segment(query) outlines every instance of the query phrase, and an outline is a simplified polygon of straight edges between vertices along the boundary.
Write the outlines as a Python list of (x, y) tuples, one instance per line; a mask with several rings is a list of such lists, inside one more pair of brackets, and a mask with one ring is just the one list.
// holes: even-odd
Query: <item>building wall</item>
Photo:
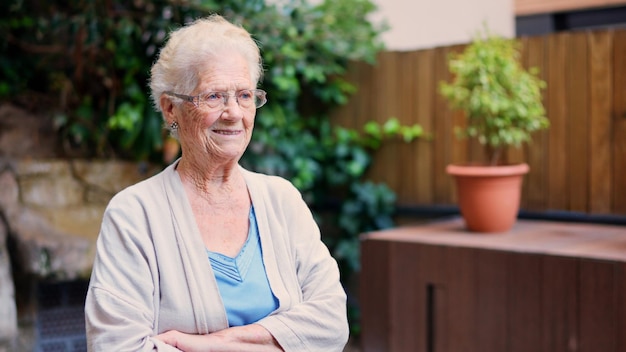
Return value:
[(507, 37), (515, 36), (514, 0), (420, 0), (416, 1), (396, 0), (372, 0), (380, 8), (376, 15), (372, 17), (373, 21), (385, 20), (391, 29), (382, 35), (389, 51), (408, 51), (412, 50), (465, 43), (470, 41), (475, 32), (486, 23), (493, 32)]
[[(547, 24), (534, 22), (529, 26), (538, 33), (534, 33), (524, 30), (516, 29), (516, 16), (537, 17), (543, 21), (550, 20), (552, 15), (559, 14), (578, 13), (602, 9), (610, 10), (616, 8), (621, 10), (623, 15), (626, 4), (626, 0), (419, 0), (415, 1), (397, 0), (373, 0), (380, 10), (372, 17), (373, 21), (386, 21), (391, 29), (382, 35), (389, 51), (406, 51), (465, 43), (470, 41), (474, 33), (481, 28), (483, 23), (487, 23), (494, 33), (509, 37), (521, 34), (539, 34), (547, 31), (541, 27)], [(616, 19), (599, 12), (594, 14), (594, 25), (616, 25)], [(549, 32), (556, 30), (552, 24), (548, 22)], [(612, 17), (624, 17), (613, 13)], [(602, 23), (603, 16), (608, 18)]]

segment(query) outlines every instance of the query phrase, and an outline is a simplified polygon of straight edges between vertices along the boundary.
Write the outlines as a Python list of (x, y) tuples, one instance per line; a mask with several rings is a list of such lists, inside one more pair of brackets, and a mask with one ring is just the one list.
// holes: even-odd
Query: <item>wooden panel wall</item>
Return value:
[[(524, 181), (522, 209), (533, 211), (566, 211), (594, 214), (626, 215), (626, 29), (568, 32), (543, 36), (521, 38), (523, 64), (528, 67), (538, 67), (542, 78), (548, 83), (544, 94), (544, 102), (551, 125), (549, 129), (535, 134), (532, 143), (519, 150), (511, 149), (507, 154), (509, 161), (527, 161), (532, 169)], [(406, 206), (450, 205), (455, 203), (454, 185), (444, 169), (447, 163), (483, 159), (482, 150), (476, 143), (456, 139), (453, 126), (464, 124), (462, 113), (451, 111), (437, 90), (439, 82), (451, 79), (446, 60), (449, 54), (463, 50), (463, 45), (408, 52), (383, 52), (375, 66), (359, 63), (352, 63), (348, 77), (359, 89), (349, 103), (337, 111), (334, 120), (336, 124), (359, 129), (369, 120), (382, 122), (394, 116), (405, 124), (420, 123), (430, 136), (408, 144), (399, 140), (387, 141), (376, 154), (369, 175), (374, 181), (385, 182), (398, 194), (399, 205)]]
[(550, 13), (568, 11), (592, 8), (599, 8), (613, 6), (617, 6), (626, 4), (626, 0), (515, 0), (515, 13), (517, 16), (524, 15), (528, 15), (544, 13)]

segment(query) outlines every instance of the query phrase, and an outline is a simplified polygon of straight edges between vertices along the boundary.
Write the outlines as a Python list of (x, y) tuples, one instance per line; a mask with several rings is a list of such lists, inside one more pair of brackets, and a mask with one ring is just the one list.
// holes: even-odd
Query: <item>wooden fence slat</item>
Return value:
[[(451, 151), (450, 146), (452, 142), (452, 113), (447, 102), (438, 92), (435, 96), (435, 117), (433, 125), (433, 132), (435, 136), (433, 142), (433, 149), (435, 157), (433, 161), (433, 177), (434, 201), (440, 204), (452, 203), (452, 181), (445, 171), (446, 165), (450, 163), (451, 159)], [(451, 76), (447, 64), (450, 53), (450, 47), (435, 48), (434, 85), (433, 90), (437, 91), (439, 82), (443, 80), (449, 81)]]
[[(509, 147), (505, 152), (504, 156), (507, 163), (519, 163), (526, 162), (527, 159), (524, 148)], [(523, 67), (528, 67), (529, 45), (529, 38), (525, 37), (518, 40), (520, 44), (520, 62)], [(525, 189), (526, 185), (524, 183), (523, 186)], [(524, 189), (523, 193), (525, 193)]]
[[(548, 131), (537, 131), (532, 137), (532, 142), (526, 146), (526, 161), (530, 167), (530, 171), (524, 182), (523, 198), (522, 207), (526, 209), (545, 210), (547, 206), (547, 184), (546, 180), (548, 175), (547, 154), (544, 152), (548, 145)], [(530, 37), (526, 43), (527, 47), (526, 64), (528, 68), (535, 67), (539, 69), (539, 79), (546, 80), (546, 39), (543, 35), (535, 37)], [(547, 92), (544, 88), (542, 93), (544, 106), (545, 108)]]
[(612, 98), (611, 94), (612, 84), (612, 49), (613, 31), (604, 31), (602, 32), (592, 32), (588, 34), (590, 58), (590, 78), (589, 95), (590, 107), (589, 120), (590, 154), (589, 165), (582, 166), (589, 169), (589, 212), (606, 214), (610, 213), (611, 207), (612, 180), (611, 167), (611, 132), (611, 110)]
[(549, 160), (548, 177), (548, 209), (567, 209), (568, 205), (567, 161), (566, 157), (567, 153), (567, 101), (567, 88), (566, 79), (567, 73), (563, 63), (567, 61), (566, 48), (569, 43), (569, 32), (548, 36), (548, 55), (549, 59), (547, 81), (547, 113), (550, 120), (548, 156)]
[[(451, 126), (448, 132), (451, 136), (450, 153), (450, 163), (464, 163), (473, 160), (474, 156), (472, 153), (472, 149), (470, 145), (471, 140), (465, 139), (459, 139), (455, 133), (455, 129), (459, 128), (463, 129), (468, 125), (466, 116), (464, 112), (457, 110), (451, 111)], [(450, 47), (451, 52), (459, 53), (464, 50), (465, 46), (458, 45)], [(482, 147), (479, 147), (479, 155), (482, 156)]]
[[(397, 106), (393, 111), (392, 117), (398, 119), (401, 124), (407, 125), (410, 121), (413, 108), (413, 103), (406, 92), (413, 89), (411, 80), (407, 78), (413, 75), (414, 71), (411, 63), (408, 59), (408, 52), (398, 52), (396, 55), (396, 69), (393, 73), (396, 86), (396, 102)], [(413, 170), (403, 167), (399, 168), (394, 178), (397, 186), (397, 198), (399, 202), (404, 202), (409, 199), (413, 191), (413, 185), (407, 180), (414, 177)], [(411, 160), (412, 158), (406, 144), (397, 138), (394, 142), (388, 144), (393, 144), (395, 149), (394, 162), (397, 166), (400, 160)]]
[(566, 61), (567, 73), (566, 81), (569, 93), (567, 99), (569, 110), (566, 118), (567, 122), (566, 131), (567, 135), (567, 151), (565, 155), (568, 160), (567, 174), (568, 182), (569, 206), (564, 209), (583, 213), (587, 211), (588, 179), (588, 172), (587, 165), (589, 161), (589, 103), (588, 99), (589, 89), (589, 57), (587, 32), (578, 32), (571, 35)]
[[(536, 65), (536, 63), (531, 63), (530, 60), (537, 58), (532, 58), (533, 53), (531, 47), (531, 40), (536, 38), (524, 37), (520, 39), (521, 45), (521, 56), (520, 56), (522, 67), (528, 68)], [(526, 162), (529, 164), (531, 171), (534, 171), (531, 163), (528, 157), (527, 147), (517, 148), (511, 146), (507, 152), (507, 162), (511, 163)], [(530, 187), (528, 180), (530, 176), (530, 173), (525, 176), (525, 180), (522, 184), (522, 194), (520, 207), (525, 208), (527, 207), (529, 187)]]
[[(390, 83), (391, 78), (388, 75), (392, 75), (395, 68), (395, 53), (391, 52), (383, 52), (378, 55), (376, 68), (372, 85), (368, 90), (369, 92), (368, 98), (372, 104), (368, 119), (363, 121), (362, 125), (371, 120), (383, 123), (391, 116), (390, 107), (394, 106), (395, 85)], [(397, 189), (397, 186), (392, 178), (398, 173), (397, 165), (391, 164), (391, 169), (387, 169), (390, 165), (389, 158), (394, 156), (392, 143), (384, 143), (381, 147), (375, 154), (375, 159), (369, 171), (369, 178), (376, 182), (386, 182), (390, 188)]]
[[(396, 72), (396, 78), (399, 83), (398, 101), (399, 109), (396, 116), (403, 125), (411, 125), (417, 122), (416, 110), (417, 100), (415, 94), (418, 85), (417, 80), (417, 70), (414, 58), (415, 52), (401, 52), (399, 56), (398, 70)], [(415, 180), (419, 171), (415, 168), (404, 165), (397, 176), (399, 185), (398, 194), (398, 201), (404, 203), (408, 203), (417, 196), (416, 192), (417, 184)], [(411, 165), (415, 165), (417, 156), (414, 147), (416, 143), (409, 144), (399, 140), (398, 143), (398, 157), (395, 163), (398, 164), (403, 160), (410, 161)]]
[[(379, 103), (381, 99), (377, 98), (377, 90), (380, 89), (381, 83), (380, 81), (381, 73), (384, 62), (382, 62), (379, 56), (375, 65), (370, 72), (371, 75), (368, 81), (367, 87), (363, 87), (366, 94), (362, 96), (366, 101), (362, 106), (360, 124), (359, 128), (369, 121), (371, 120), (378, 121), (378, 115), (377, 111)], [(380, 178), (380, 176), (384, 171), (377, 167), (379, 160), (384, 158), (379, 157), (380, 151), (376, 151), (369, 170), (367, 177), (375, 180)]]
[[(362, 125), (364, 113), (371, 111), (373, 103), (370, 98), (372, 88), (375, 84), (375, 77), (374, 72), (376, 72), (377, 67), (366, 63), (361, 63), (357, 72), (360, 76), (358, 78), (360, 83), (357, 87), (359, 96), (357, 107), (357, 110), (353, 117), (354, 121), (351, 126), (355, 129), (360, 128), (360, 123)], [(367, 77), (362, 77), (364, 74)]]
[[(389, 78), (389, 85), (394, 85), (394, 96), (389, 98), (392, 103), (396, 99), (396, 107), (389, 107), (389, 114), (387, 118), (394, 117), (398, 119), (402, 124), (407, 125), (411, 119), (413, 107), (413, 102), (406, 93), (408, 90), (412, 89), (414, 71), (407, 52), (400, 52), (395, 54), (395, 66)], [(401, 139), (397, 138), (390, 144), (394, 147), (392, 156), (389, 161), (396, 170), (394, 177), (394, 181), (397, 186), (399, 200), (405, 201), (412, 192), (413, 184), (407, 179), (414, 177), (411, 171), (407, 169), (405, 165), (401, 164), (401, 160), (410, 160), (414, 157), (410, 154), (409, 145), (405, 143)]]
[(613, 158), (612, 162), (613, 170), (613, 186), (612, 213), (622, 214), (626, 214), (626, 63), (626, 30), (622, 30), (614, 34), (614, 52), (613, 61), (614, 65), (613, 74), (613, 109), (612, 113), (613, 121)]
[[(342, 125), (351, 128), (358, 128), (358, 124), (360, 123), (359, 114), (367, 107), (363, 105), (368, 104), (367, 99), (362, 98), (368, 94), (367, 87), (369, 86), (367, 82), (372, 76), (373, 67), (366, 63), (361, 62), (353, 64), (354, 68), (350, 73), (351, 75), (349, 79), (351, 82), (358, 82), (356, 88), (357, 90), (354, 97), (348, 101), (349, 105), (344, 107), (343, 111), (352, 112), (352, 114), (340, 114), (343, 122)], [(349, 109), (348, 108), (353, 106), (353, 108)]]
[[(432, 87), (436, 86), (435, 77), (433, 73), (434, 69), (434, 51), (430, 50), (422, 50), (415, 53), (414, 57), (416, 74), (415, 78), (416, 88), (414, 99), (415, 99), (415, 106), (416, 122), (419, 123), (427, 134), (432, 135), (434, 122), (435, 113), (434, 106), (436, 97), (436, 93)], [(427, 139), (422, 139), (413, 144), (416, 158), (414, 165), (415, 174), (416, 194), (414, 199), (414, 203), (419, 204), (432, 204), (434, 200), (433, 183), (434, 172), (433, 167), (433, 142)]]
[[(385, 52), (382, 57), (382, 77), (380, 77), (381, 86), (374, 89), (381, 98), (378, 105), (378, 116), (376, 119), (382, 123), (393, 117), (397, 117), (401, 115), (400, 86), (398, 78), (400, 55), (395, 52)], [(380, 172), (378, 180), (385, 182), (390, 188), (395, 189), (401, 192), (400, 179), (403, 174), (404, 166), (399, 161), (399, 144), (396, 140), (389, 143), (385, 143), (380, 150), (384, 158), (377, 160)]]
[[(509, 163), (518, 163), (525, 162), (529, 164), (530, 170), (534, 169), (528, 160), (526, 148), (524, 147), (517, 148), (513, 147), (509, 147), (506, 153), (506, 161)], [(519, 39), (521, 50), (520, 60), (523, 67), (528, 68), (531, 66), (529, 63), (531, 53), (530, 44), (530, 37), (524, 37)], [(528, 192), (529, 184), (527, 181), (529, 177), (529, 174), (525, 174), (522, 184), (520, 203), (520, 208), (525, 210), (528, 197)]]
[(349, 64), (346, 74), (344, 76), (345, 80), (355, 86), (356, 92), (351, 96), (346, 104), (337, 108), (333, 113), (331, 117), (334, 125), (350, 128), (358, 128), (358, 124), (360, 123), (360, 115), (363, 110), (363, 105), (367, 104), (368, 100), (366, 98), (366, 88), (369, 86), (368, 81), (372, 76), (373, 68), (367, 63), (358, 61), (354, 61)]

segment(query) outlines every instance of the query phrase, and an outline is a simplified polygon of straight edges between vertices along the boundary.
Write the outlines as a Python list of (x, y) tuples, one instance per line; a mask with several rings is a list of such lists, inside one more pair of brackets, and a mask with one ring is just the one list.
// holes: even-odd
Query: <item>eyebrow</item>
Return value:
[[(211, 89), (207, 90), (203, 90), (196, 94), (199, 95), (200, 95), (208, 93), (217, 92), (224, 92), (228, 93), (231, 92), (231, 90), (227, 89)], [(245, 90), (253, 90), (257, 88), (238, 88), (233, 90), (232, 89), (233, 92), (237, 92)]]
[(248, 84), (241, 83), (241, 85), (239, 84), (222, 84), (210, 85), (206, 86), (209, 88), (200, 90), (200, 92), (215, 92), (219, 91), (221, 92), (228, 91), (232, 90), (236, 91), (248, 89), (256, 89), (256, 86), (249, 88)]

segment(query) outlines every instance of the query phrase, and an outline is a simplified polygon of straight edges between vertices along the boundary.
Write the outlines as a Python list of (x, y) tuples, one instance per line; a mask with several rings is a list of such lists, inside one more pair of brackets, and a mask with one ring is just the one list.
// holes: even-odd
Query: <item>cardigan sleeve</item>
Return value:
[(349, 334), (346, 305), (346, 294), (340, 282), (340, 276), (337, 263), (321, 240), (320, 231), (308, 207), (295, 187), (289, 184), (287, 193), (290, 199), (283, 199), (279, 203), (284, 205), (279, 208), (284, 212), (284, 217), (290, 242), (295, 254), (296, 275), (301, 292), (300, 302), (294, 304), (286, 310), (280, 311), (257, 322), (270, 331), (285, 351), (343, 351)]
[(92, 352), (101, 351), (180, 351), (151, 337), (154, 335), (155, 307), (154, 297), (155, 289), (153, 278), (156, 271), (153, 258), (154, 252), (148, 242), (150, 236), (138, 236), (140, 232), (145, 232), (147, 227), (141, 222), (144, 217), (140, 212), (135, 212), (129, 204), (136, 200), (127, 197), (121, 200), (114, 198), (105, 211), (97, 244), (96, 254), (85, 305), (85, 314), (88, 350)]

